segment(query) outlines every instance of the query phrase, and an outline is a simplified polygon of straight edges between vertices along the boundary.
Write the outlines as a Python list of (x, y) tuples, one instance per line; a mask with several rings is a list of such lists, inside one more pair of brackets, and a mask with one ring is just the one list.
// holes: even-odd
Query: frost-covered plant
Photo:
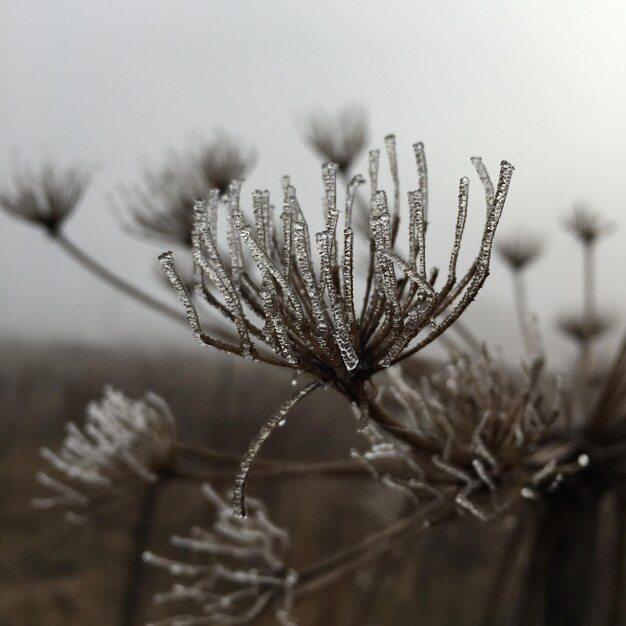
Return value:
[[(366, 181), (360, 176), (353, 177), (346, 190), (343, 230), (339, 225), (340, 209), (337, 188), (337, 164), (327, 163), (323, 168), (325, 228), (312, 239), (295, 191), (287, 176), (283, 181), (283, 210), (277, 222), (268, 191), (253, 192), (254, 227), (248, 223), (240, 205), (240, 183), (231, 185), (227, 215), (227, 254), (222, 253), (217, 230), (219, 193), (215, 190), (206, 202), (196, 203), (192, 253), (195, 267), (195, 290), (209, 305), (233, 323), (239, 335), (235, 343), (212, 338), (203, 329), (192, 298), (176, 268), (172, 251), (162, 254), (159, 258), (184, 307), (194, 336), (202, 344), (265, 363), (288, 367), (313, 375), (315, 380), (294, 393), (265, 425), (245, 455), (234, 489), (233, 509), (239, 514), (245, 514), (244, 489), (248, 472), (263, 443), (295, 404), (320, 386), (331, 385), (350, 400), (363, 426), (372, 418), (386, 426), (393, 425), (393, 418), (380, 416), (368, 385), (372, 375), (422, 350), (452, 325), (477, 295), (488, 274), (494, 236), (504, 205), (514, 167), (503, 160), (496, 189), (480, 159), (472, 159), (485, 189), (487, 214), (477, 259), (462, 276), (457, 276), (457, 261), (467, 214), (469, 179), (460, 180), (457, 219), (447, 276), (442, 286), (436, 287), (437, 269), (427, 270), (425, 241), (428, 193), (425, 156), (421, 142), (414, 145), (420, 188), (408, 193), (409, 213), (407, 224), (408, 258), (400, 255), (397, 244), (400, 222), (400, 199), (395, 136), (389, 135), (385, 143), (393, 184), (392, 201), (378, 187), (379, 151), (370, 151), (370, 232), (366, 241), (370, 256), (362, 306), (356, 303), (354, 258), (355, 236), (351, 225), (353, 204), (358, 187)], [(316, 249), (320, 268), (315, 267), (312, 249)], [(396, 429), (393, 434), (402, 439), (402, 434)]]
[(57, 452), (44, 447), (40, 454), (51, 466), (51, 473), (41, 472), (37, 475), (38, 483), (52, 491), (52, 495), (34, 498), (31, 504), (38, 508), (62, 507), (67, 510), (69, 520), (81, 519), (75, 511), (85, 511), (104, 500), (113, 500), (137, 488), (155, 483), (161, 474), (168, 473), (172, 467), (176, 437), (175, 420), (165, 402), (150, 392), (142, 400), (131, 400), (112, 388), (106, 388), (102, 399), (87, 406), (85, 423), (81, 428), (73, 422), (67, 423), (65, 440)]
[(377, 479), (387, 486), (401, 491), (416, 503), (432, 501), (450, 502), (484, 521), (502, 513), (518, 496), (535, 497), (535, 491), (545, 488), (556, 475), (565, 471), (551, 459), (547, 461), (538, 454), (543, 439), (560, 415), (560, 393), (555, 379), (544, 374), (542, 362), (539, 358), (519, 372), (514, 372), (492, 353), (485, 351), (478, 357), (455, 355), (432, 375), (413, 380), (397, 370), (390, 370), (388, 382), (383, 388), (391, 414), (405, 416), (404, 428), (410, 434), (411, 444), (401, 443), (379, 429), (366, 429), (370, 447), (363, 453), (353, 451)]
[(203, 494), (216, 508), (216, 518), (210, 530), (194, 527), (188, 536), (171, 536), (171, 546), (189, 551), (189, 560), (176, 560), (145, 552), (144, 561), (167, 570), (176, 580), (170, 591), (157, 594), (154, 599), (158, 603), (185, 603), (193, 605), (192, 613), (179, 615), (159, 622), (153, 626), (198, 626), (204, 624), (246, 624), (252, 622), (268, 605), (277, 600), (275, 609), (278, 622), (284, 626), (295, 625), (290, 616), (293, 590), (298, 575), (285, 564), (290, 542), (287, 533), (273, 524), (263, 504), (255, 499), (248, 499), (249, 514), (246, 518), (234, 517), (232, 509), (208, 483), (202, 486)]

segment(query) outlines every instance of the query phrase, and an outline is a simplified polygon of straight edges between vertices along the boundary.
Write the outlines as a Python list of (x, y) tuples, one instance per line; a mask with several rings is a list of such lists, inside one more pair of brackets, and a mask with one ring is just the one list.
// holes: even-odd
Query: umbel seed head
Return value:
[[(217, 227), (218, 194), (196, 204), (192, 252), (195, 268), (196, 292), (233, 323), (239, 338), (230, 343), (217, 341), (204, 332), (189, 293), (177, 271), (171, 251), (160, 256), (161, 263), (185, 307), (194, 335), (201, 344), (213, 346), (253, 359), (306, 371), (346, 392), (355, 380), (365, 381), (376, 372), (428, 345), (457, 319), (475, 297), (488, 275), (493, 240), (509, 187), (513, 166), (503, 161), (495, 190), (480, 159), (473, 160), (485, 189), (487, 215), (480, 247), (473, 265), (463, 274), (457, 277), (457, 261), (467, 214), (469, 180), (464, 177), (460, 182), (456, 225), (447, 276), (440, 286), (435, 285), (435, 273), (427, 267), (426, 242), (428, 195), (425, 158), (422, 144), (415, 144), (419, 188), (408, 193), (409, 213), (405, 232), (409, 247), (408, 257), (401, 256), (397, 245), (400, 223), (400, 197), (395, 139), (392, 135), (384, 139), (394, 188), (390, 195), (378, 189), (379, 152), (370, 152), (369, 232), (364, 243), (370, 254), (364, 300), (359, 304), (355, 294), (355, 232), (350, 224), (359, 188), (366, 179), (355, 175), (346, 188), (343, 225), (337, 184), (338, 166), (332, 162), (323, 166), (325, 228), (312, 237), (294, 188), (287, 176), (283, 181), (282, 212), (277, 220), (268, 190), (253, 192), (253, 223), (249, 222), (240, 205), (241, 182), (232, 183), (227, 200), (225, 246), (220, 245)], [(421, 332), (423, 338), (411, 346)]]
[(83, 196), (91, 179), (91, 173), (77, 166), (73, 167), (61, 168), (51, 163), (45, 163), (38, 170), (30, 166), (25, 166), (14, 173), (11, 184), (0, 192), (0, 206), (10, 215), (44, 227), (50, 234), (55, 235), (75, 209)]

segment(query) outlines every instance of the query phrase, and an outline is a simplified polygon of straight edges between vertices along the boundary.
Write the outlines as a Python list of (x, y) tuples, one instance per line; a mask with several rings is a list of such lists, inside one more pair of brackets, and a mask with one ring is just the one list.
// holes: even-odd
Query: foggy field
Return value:
[[(31, 510), (28, 500), (43, 490), (33, 479), (36, 471), (46, 468), (38, 453), (39, 446), (57, 447), (62, 437), (62, 424), (67, 420), (81, 421), (86, 403), (99, 396), (108, 382), (135, 398), (154, 388), (168, 401), (179, 421), (181, 440), (241, 453), (258, 425), (241, 421), (247, 414), (262, 417), (272, 411), (290, 386), (291, 378), (268, 368), (199, 353), (161, 354), (50, 343), (43, 346), (4, 343), (0, 361), (0, 483), (0, 623), (4, 626), (110, 626), (118, 623), (127, 597), (135, 528), (142, 496), (131, 497), (114, 509), (102, 511), (83, 527), (63, 522), (58, 512)], [(480, 625), (480, 612), (492, 575), (492, 558), (499, 546), (502, 531), (480, 530), (475, 523), (463, 521), (434, 530), (410, 547), (405, 546), (348, 576), (341, 583), (299, 603), (296, 612), (304, 625), (413, 625), (418, 610), (421, 624), (431, 626)], [(250, 494), (263, 496), (275, 521), (292, 533), (293, 565), (301, 567), (387, 523), (399, 510), (399, 502), (381, 487), (358, 477), (345, 478), (269, 481), (252, 476)], [(267, 456), (296, 460), (324, 460), (345, 458), (349, 448), (359, 443), (352, 427), (352, 416), (340, 398), (329, 391), (304, 402), (267, 446)], [(201, 524), (211, 510), (194, 485), (169, 484), (158, 494), (156, 521), (150, 531), (149, 546), (175, 557), (176, 551), (166, 546), (169, 534), (186, 532), (191, 525)], [(150, 601), (151, 593), (168, 587), (168, 577), (160, 570), (141, 565), (141, 607), (135, 623), (140, 625), (160, 614)], [(215, 485), (224, 491), (231, 487), (229, 478)], [(355, 505), (354, 490), (359, 489), (359, 510)], [(479, 540), (488, 533), (489, 541)]]

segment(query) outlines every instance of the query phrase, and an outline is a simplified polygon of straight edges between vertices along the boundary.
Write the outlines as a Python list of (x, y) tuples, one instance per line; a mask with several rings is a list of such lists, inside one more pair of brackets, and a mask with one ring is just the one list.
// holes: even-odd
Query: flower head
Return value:
[[(316, 380), (296, 392), (268, 421), (245, 456), (236, 479), (234, 509), (244, 516), (243, 492), (247, 473), (263, 442), (294, 405), (318, 387), (331, 384), (351, 401), (367, 422), (369, 401), (365, 383), (377, 372), (413, 354), (432, 342), (457, 320), (478, 293), (488, 274), (493, 240), (508, 191), (513, 166), (503, 161), (496, 190), (479, 158), (473, 160), (485, 189), (488, 212), (479, 252), (472, 266), (459, 278), (457, 274), (457, 259), (465, 225), (470, 181), (465, 177), (460, 180), (457, 220), (447, 276), (441, 287), (436, 287), (437, 269), (426, 270), (427, 185), (423, 144), (414, 144), (420, 188), (409, 193), (408, 257), (402, 257), (396, 249), (400, 220), (400, 199), (395, 138), (389, 135), (385, 141), (393, 183), (392, 200), (378, 186), (379, 151), (370, 152), (370, 231), (365, 242), (370, 255), (362, 307), (358, 309), (354, 282), (355, 234), (351, 225), (352, 208), (357, 188), (366, 181), (356, 175), (347, 186), (343, 230), (339, 225), (340, 211), (337, 190), (337, 164), (326, 164), (323, 168), (325, 228), (312, 239), (294, 188), (287, 177), (283, 181), (283, 209), (277, 224), (268, 191), (253, 192), (254, 225), (249, 224), (240, 205), (240, 183), (232, 184), (227, 202), (227, 257), (221, 253), (217, 234), (218, 198), (216, 193), (206, 202), (196, 203), (192, 253), (195, 268), (196, 292), (234, 324), (238, 338), (229, 343), (210, 337), (202, 328), (196, 308), (169, 252), (159, 258), (185, 309), (194, 335), (200, 343), (260, 361), (296, 369), (313, 375)], [(314, 267), (313, 248), (317, 251), (319, 270)], [(422, 331), (424, 337), (410, 346)]]
[(339, 174), (348, 174), (354, 162), (365, 149), (368, 139), (368, 126), (365, 111), (360, 107), (352, 105), (340, 109), (334, 116), (320, 112), (311, 116), (305, 129), (305, 141), (325, 160), (337, 164)]
[(555, 380), (544, 375), (542, 362), (538, 360), (525, 368), (521, 376), (512, 372), (490, 353), (486, 352), (479, 358), (456, 356), (437, 373), (411, 382), (396, 371), (390, 369), (391, 383), (385, 390), (396, 414), (404, 415), (404, 426), (412, 435), (411, 444), (403, 444), (378, 429), (367, 428), (371, 447), (364, 453), (355, 453), (380, 481), (388, 486), (402, 491), (415, 500), (452, 500), (457, 507), (483, 519), (488, 519), (502, 510), (513, 496), (520, 494), (523, 489), (537, 488), (556, 473), (552, 464), (547, 468), (535, 456), (542, 438), (555, 423), (561, 412), (560, 395)]
[(573, 209), (565, 222), (565, 226), (579, 241), (585, 245), (590, 245), (594, 243), (599, 239), (611, 233), (614, 229), (614, 225), (606, 221), (600, 213), (591, 209), (583, 204), (577, 204)]
[(174, 420), (165, 402), (149, 392), (142, 400), (131, 401), (121, 393), (106, 387), (103, 399), (88, 405), (85, 423), (82, 429), (72, 422), (67, 424), (65, 440), (57, 453), (44, 447), (40, 454), (52, 466), (52, 474), (41, 472), (37, 475), (38, 482), (53, 491), (53, 495), (34, 499), (32, 505), (38, 508), (63, 507), (70, 509), (85, 509), (98, 501), (120, 495), (142, 485), (154, 483), (160, 474), (169, 470), (173, 456), (173, 448), (176, 437)]
[(202, 147), (196, 159), (199, 174), (209, 188), (218, 190), (221, 195), (226, 194), (232, 182), (247, 176), (255, 164), (257, 159), (256, 152), (251, 149), (247, 149), (238, 144), (235, 140), (224, 133), (220, 133), (213, 140)]
[[(370, 266), (362, 310), (357, 310), (354, 280), (354, 233), (351, 227), (352, 206), (357, 189), (365, 180), (356, 175), (347, 187), (344, 229), (339, 226), (340, 213), (337, 192), (337, 165), (328, 163), (323, 169), (326, 227), (312, 239), (294, 188), (287, 177), (284, 181), (283, 211), (276, 225), (268, 191), (253, 192), (254, 225), (249, 224), (239, 204), (240, 184), (232, 185), (228, 202), (228, 259), (222, 257), (217, 236), (218, 196), (196, 204), (193, 255), (196, 271), (196, 289), (211, 305), (233, 322), (239, 336), (239, 345), (219, 346), (228, 351), (313, 373), (322, 380), (345, 387), (355, 380), (365, 380), (376, 372), (427, 345), (455, 321), (474, 298), (488, 274), (491, 247), (510, 182), (513, 167), (503, 161), (495, 196), (489, 180), (487, 218), (478, 256), (467, 272), (459, 279), (456, 274), (457, 258), (465, 223), (469, 185), (468, 178), (461, 178), (457, 222), (447, 277), (440, 289), (435, 286), (436, 270), (427, 271), (425, 243), (426, 203), (425, 163), (421, 144), (414, 145), (420, 172), (420, 190), (409, 192), (408, 258), (403, 258), (396, 250), (400, 219), (400, 201), (394, 136), (387, 137), (386, 144), (394, 182), (392, 201), (377, 187), (378, 151), (370, 153), (371, 231), (366, 245), (370, 248)], [(217, 345), (202, 330), (193, 304), (176, 270), (171, 251), (161, 255), (160, 260), (186, 308), (192, 329), (200, 344)], [(411, 349), (406, 349), (421, 331), (427, 331), (423, 339)], [(315, 269), (312, 249), (318, 251), (319, 271)], [(257, 343), (273, 351), (275, 357), (262, 352)], [(487, 175), (479, 160), (474, 160), (482, 174)], [(262, 326), (252, 321), (260, 318)]]
[(505, 238), (500, 238), (496, 245), (496, 251), (500, 257), (512, 271), (521, 271), (538, 259), (544, 248), (543, 239), (539, 236), (532, 233), (520, 232)]
[(50, 234), (55, 234), (75, 209), (85, 192), (91, 177), (90, 173), (78, 167), (59, 168), (51, 163), (45, 163), (38, 171), (29, 166), (15, 172), (11, 186), (0, 192), (0, 206), (11, 215), (43, 226)]
[(129, 230), (142, 236), (174, 242), (187, 247), (191, 246), (194, 219), (193, 214), (194, 201), (209, 195), (211, 187), (191, 161), (177, 155), (172, 155), (166, 165), (157, 173), (146, 172), (142, 185), (122, 189), (122, 197), (129, 219)]
[(583, 343), (598, 339), (609, 331), (613, 325), (614, 321), (610, 315), (605, 313), (596, 312), (594, 313), (572, 314), (562, 316), (557, 323), (561, 331), (567, 336), (576, 342)]
[(246, 151), (225, 135), (218, 135), (213, 141), (202, 146), (198, 153), (191, 155), (172, 154), (163, 168), (158, 173), (146, 172), (142, 184), (122, 189), (121, 195), (130, 219), (129, 227), (131, 231), (147, 237), (170, 241), (187, 247), (191, 246), (194, 221), (194, 204), (196, 200), (208, 198), (215, 195), (218, 201), (228, 190), (231, 183), (246, 175), (254, 164), (256, 157), (252, 150)]
[(250, 515), (246, 518), (234, 517), (232, 508), (206, 483), (202, 492), (216, 508), (217, 516), (211, 530), (194, 527), (188, 537), (172, 536), (171, 543), (174, 547), (187, 550), (191, 557), (188, 561), (173, 560), (148, 553), (144, 554), (144, 561), (165, 569), (179, 580), (170, 591), (156, 595), (154, 600), (159, 604), (171, 602), (189, 602), (194, 608), (191, 614), (181, 615), (159, 622), (158, 626), (198, 626), (204, 624), (246, 624), (252, 622), (270, 603), (277, 603), (276, 617), (283, 626), (296, 626), (290, 618), (292, 588), (298, 579), (295, 573), (284, 564), (289, 544), (287, 533), (271, 522), (261, 501), (249, 499)]

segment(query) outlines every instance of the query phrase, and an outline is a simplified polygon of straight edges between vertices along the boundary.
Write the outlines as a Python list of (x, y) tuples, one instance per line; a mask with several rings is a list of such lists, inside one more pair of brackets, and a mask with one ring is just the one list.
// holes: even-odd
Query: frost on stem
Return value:
[(39, 472), (36, 477), (39, 483), (52, 491), (52, 495), (34, 498), (31, 504), (37, 508), (63, 507), (68, 511), (69, 521), (81, 519), (73, 510), (85, 510), (102, 500), (111, 500), (140, 486), (154, 483), (160, 474), (170, 468), (176, 436), (174, 418), (163, 400), (151, 393), (146, 394), (142, 400), (132, 401), (118, 391), (106, 387), (102, 400), (88, 404), (85, 423), (82, 428), (71, 422), (66, 424), (66, 436), (60, 449), (56, 452), (46, 448), (41, 449), (41, 455), (51, 466), (51, 473)]
[(152, 626), (197, 626), (207, 624), (249, 624), (267, 607), (275, 604), (277, 621), (284, 626), (295, 626), (291, 613), (294, 587), (297, 580), (297, 574), (285, 565), (289, 542), (287, 533), (273, 524), (261, 502), (253, 499), (248, 500), (250, 514), (247, 518), (234, 517), (232, 508), (206, 483), (202, 492), (216, 508), (216, 519), (210, 531), (197, 527), (192, 529), (189, 536), (172, 536), (171, 546), (189, 551), (189, 559), (176, 560), (147, 553), (143, 554), (145, 561), (167, 571), (178, 580), (168, 592), (155, 595), (155, 603), (187, 603), (193, 610), (158, 622)]
[(59, 168), (50, 163), (44, 163), (38, 171), (31, 166), (26, 166), (14, 173), (12, 185), (0, 191), (0, 206), (10, 215), (42, 226), (51, 234), (56, 234), (65, 221), (73, 212), (82, 198), (90, 182), (91, 174), (82, 168), (78, 167)]
[(432, 376), (410, 381), (398, 371), (389, 370), (390, 384), (385, 387), (386, 402), (393, 407), (394, 415), (403, 415), (406, 428), (414, 434), (413, 445), (402, 444), (380, 431), (366, 430), (371, 446), (363, 453), (354, 453), (383, 484), (402, 492), (415, 501), (421, 502), (436, 499), (453, 501), (458, 508), (484, 520), (490, 519), (524, 490), (537, 490), (558, 474), (558, 465), (539, 461), (536, 455), (543, 437), (554, 425), (561, 412), (560, 393), (555, 380), (544, 373), (542, 361), (538, 360), (524, 367), (521, 374), (510, 371), (493, 355), (485, 351), (481, 357), (472, 359), (464, 355), (455, 357)]

